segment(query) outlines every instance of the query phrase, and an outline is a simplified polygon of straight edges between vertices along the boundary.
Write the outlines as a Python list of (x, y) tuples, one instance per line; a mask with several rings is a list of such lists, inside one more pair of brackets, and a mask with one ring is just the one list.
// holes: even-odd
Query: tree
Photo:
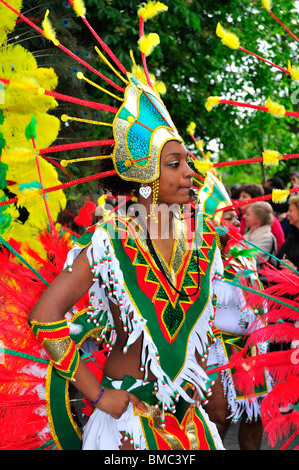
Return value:
[[(165, 0), (169, 11), (145, 23), (145, 32), (157, 32), (160, 37), (160, 44), (148, 59), (149, 69), (166, 84), (167, 92), (163, 99), (187, 145), (192, 148), (192, 142), (185, 129), (192, 120), (196, 123), (196, 137), (204, 140), (205, 150), (211, 150), (212, 161), (261, 157), (263, 149), (272, 148), (283, 154), (295, 153), (298, 142), (298, 119), (286, 117), (278, 119), (268, 114), (219, 104), (209, 114), (205, 107), (206, 99), (211, 95), (253, 103), (264, 104), (269, 96), (283, 105), (289, 110), (298, 110), (299, 85), (292, 81), (289, 76), (238, 50), (232, 50), (223, 45), (215, 33), (218, 22), (224, 27), (237, 34), (243, 47), (262, 56), (285, 68), (289, 59), (293, 65), (299, 64), (297, 43), (268, 14), (259, 1), (239, 0)], [(93, 27), (130, 72), (132, 64), (129, 54), (131, 48), (137, 62), (141, 64), (137, 43), (139, 37), (137, 11), (140, 2), (131, 0), (86, 0), (87, 16)], [(284, 161), (274, 168), (256, 164), (231, 167), (221, 170), (225, 182), (230, 185), (235, 182), (260, 181), (267, 176), (272, 176), (276, 173), (286, 179), (291, 167), (297, 167), (297, 161)], [(72, 12), (67, 11), (71, 26), (62, 23), (63, 13), (58, 14), (58, 33), (70, 43), (85, 44), (94, 65), (110, 78), (115, 78), (97, 56), (93, 47), (97, 43)], [(68, 80), (62, 79), (60, 86), (65, 92), (71, 78), (72, 91), (113, 105), (118, 104), (110, 97), (94, 88), (79, 84), (69, 64)], [(296, 33), (299, 7), (297, 1), (277, 0), (273, 8), (278, 17)], [(93, 131), (98, 137), (107, 135), (107, 130), (97, 128)], [(92, 73), (86, 72), (87, 77), (104, 86)]]

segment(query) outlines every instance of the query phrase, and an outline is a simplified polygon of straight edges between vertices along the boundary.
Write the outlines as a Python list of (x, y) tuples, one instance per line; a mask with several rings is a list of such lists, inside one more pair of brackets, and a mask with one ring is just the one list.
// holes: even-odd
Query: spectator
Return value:
[[(245, 220), (246, 226), (250, 229), (244, 236), (245, 240), (249, 241), (270, 254), (276, 255), (277, 251), (276, 239), (271, 231), (273, 212), (272, 207), (267, 202), (261, 201), (259, 202), (253, 203), (246, 209)], [(256, 259), (257, 269), (258, 270), (263, 266), (263, 261), (271, 261), (271, 257), (262, 251), (258, 251)]]
[(291, 186), (292, 188), (296, 188), (299, 187), (299, 172), (297, 171), (292, 171), (290, 174), (290, 180)]
[[(278, 253), (277, 257), (281, 259), (292, 267), (298, 270), (299, 266), (299, 195), (291, 196), (289, 200), (289, 209), (287, 215), (291, 228), (290, 232), (289, 232), (285, 242), (280, 249)], [(281, 267), (285, 267), (282, 264)]]
[[(286, 215), (288, 210), (289, 206), (288, 200), (282, 203), (274, 203), (271, 199), (268, 202), (272, 205), (274, 215), (280, 223), (285, 237), (286, 237), (290, 228), (289, 221)], [(279, 178), (270, 178), (265, 182), (264, 189), (266, 195), (272, 193), (273, 189), (286, 189), (283, 181)], [(278, 250), (282, 246), (277, 239)]]
[[(240, 194), (239, 201), (245, 201), (254, 198), (263, 196), (265, 193), (263, 186), (259, 184), (255, 183), (250, 183), (241, 186), (240, 190)], [(276, 240), (277, 251), (280, 249), (285, 240), (285, 236), (281, 225), (277, 218), (272, 214), (272, 219), (273, 221), (271, 226), (271, 230)], [(243, 236), (246, 229), (246, 224), (244, 218), (244, 214), (246, 210), (249, 205), (244, 206), (242, 209), (242, 215), (240, 221), (240, 231)], [(266, 204), (270, 205), (267, 201)]]

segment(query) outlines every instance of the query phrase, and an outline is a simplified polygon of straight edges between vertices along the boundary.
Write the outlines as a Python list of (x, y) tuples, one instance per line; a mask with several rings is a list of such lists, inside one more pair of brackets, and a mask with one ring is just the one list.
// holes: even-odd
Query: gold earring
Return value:
[(155, 206), (157, 205), (159, 189), (159, 180), (157, 180), (153, 182), (152, 189), (152, 197), (151, 210), (149, 214), (148, 213), (147, 218), (151, 217), (154, 221), (154, 222), (158, 222), (157, 215), (156, 217), (155, 210)]

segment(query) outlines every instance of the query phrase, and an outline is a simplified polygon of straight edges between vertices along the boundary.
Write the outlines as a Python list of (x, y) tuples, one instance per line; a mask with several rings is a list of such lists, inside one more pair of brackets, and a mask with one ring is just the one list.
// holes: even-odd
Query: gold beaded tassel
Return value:
[(150, 213), (147, 216), (147, 218), (152, 218), (150, 219), (157, 223), (158, 223), (158, 219), (155, 212), (155, 208), (157, 204), (159, 191), (159, 181), (158, 179), (154, 181), (152, 187), (152, 200)]

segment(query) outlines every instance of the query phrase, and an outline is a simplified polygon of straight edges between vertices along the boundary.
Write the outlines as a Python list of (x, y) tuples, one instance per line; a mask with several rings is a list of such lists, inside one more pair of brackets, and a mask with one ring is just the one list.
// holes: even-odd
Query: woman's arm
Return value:
[[(51, 284), (34, 306), (28, 318), (29, 325), (34, 320), (40, 323), (50, 323), (63, 320), (65, 315), (84, 295), (89, 289), (93, 282), (93, 278), (85, 252), (83, 251), (75, 260), (72, 267), (72, 271), (64, 270)], [(115, 418), (119, 418), (126, 409), (130, 401), (138, 406), (143, 410), (146, 411), (145, 407), (139, 399), (124, 390), (113, 390), (105, 389), (101, 399), (95, 406), (100, 409), (110, 414)], [(102, 386), (93, 374), (80, 358), (78, 367), (74, 377), (73, 385), (85, 396), (93, 402), (97, 402), (102, 390)]]

